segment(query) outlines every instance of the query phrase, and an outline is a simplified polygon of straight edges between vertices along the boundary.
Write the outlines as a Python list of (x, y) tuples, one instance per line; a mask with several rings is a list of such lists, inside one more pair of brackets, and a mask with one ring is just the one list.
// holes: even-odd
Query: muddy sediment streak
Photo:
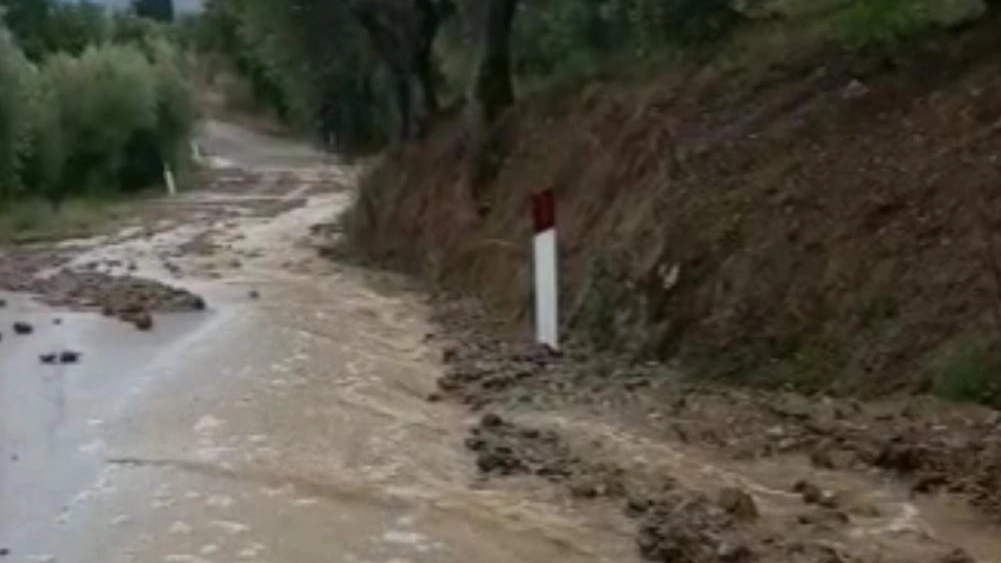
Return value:
[[(867, 403), (851, 400), (695, 384), (665, 365), (606, 357), (572, 346), (558, 355), (534, 345), (498, 338), (474, 305), (446, 302), (437, 307), (448, 338), (442, 354), (447, 368), (431, 401), (452, 400), (485, 414), (471, 431), (466, 443), (485, 479), (532, 475), (556, 484), (578, 502), (597, 500), (614, 503), (635, 520), (637, 550), (648, 560), (704, 563), (734, 561), (855, 562), (970, 562), (976, 560), (924, 523), (912, 502), (934, 492), (965, 500), (988, 516), (998, 516), (997, 458), (1001, 419), (992, 411), (921, 398)], [(753, 475), (737, 478), (720, 467), (772, 467), (765, 494)], [(618, 437), (608, 434), (599, 421), (611, 421), (627, 435), (625, 452)], [(684, 458), (697, 457), (673, 465), (657, 457)]]

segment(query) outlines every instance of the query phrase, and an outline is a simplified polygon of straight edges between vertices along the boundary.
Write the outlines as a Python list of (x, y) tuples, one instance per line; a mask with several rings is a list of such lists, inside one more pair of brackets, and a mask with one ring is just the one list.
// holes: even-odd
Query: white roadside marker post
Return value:
[(201, 166), (204, 162), (204, 157), (201, 148), (195, 140), (190, 142), (192, 158), (194, 163)]
[(169, 166), (165, 164), (163, 169), (163, 173), (165, 182), (167, 189), (169, 195), (172, 196), (176, 195), (176, 186), (174, 176)]
[(533, 243), (535, 299), (535, 315), (537, 342), (545, 345), (554, 351), (559, 350), (558, 331), (558, 289), (556, 216), (554, 195), (551, 189), (532, 196), (532, 202), (535, 233)]

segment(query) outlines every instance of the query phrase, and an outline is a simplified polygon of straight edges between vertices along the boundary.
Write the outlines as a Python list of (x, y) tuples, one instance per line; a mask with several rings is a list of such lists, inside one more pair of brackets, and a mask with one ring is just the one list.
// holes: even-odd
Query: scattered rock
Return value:
[(15, 334), (20, 335), (29, 335), (34, 332), (34, 328), (31, 324), (22, 321), (18, 321), (13, 324), (13, 329)]
[(5, 547), (0, 547), (0, 557), (6, 557), (10, 555), (10, 549)]
[(812, 464), (817, 467), (826, 469), (839, 470), (846, 470), (851, 468), (856, 463), (857, 457), (855, 453), (851, 451), (834, 447), (820, 446), (811, 453), (810, 458)]
[(638, 518), (646, 514), (650, 510), (653, 505), (653, 503), (651, 499), (643, 497), (630, 497), (627, 502), (624, 508), (624, 513), (631, 518)]
[(441, 402), (443, 400), (443, 396), (439, 393), (435, 392), (428, 395), (427, 400), (428, 402), (435, 403)]
[(719, 495), (718, 501), (719, 506), (739, 520), (752, 521), (758, 518), (758, 510), (753, 497), (741, 489), (734, 487), (729, 487), (722, 490)]
[(60, 326), (58, 325), (62, 325), (63, 322), (61, 318), (57, 317), (53, 319), (53, 325)]
[(840, 500), (837, 494), (833, 492), (829, 491), (824, 491), (821, 496), (817, 504), (823, 507), (831, 509), (837, 508), (840, 504)]
[(65, 364), (74, 364), (79, 362), (81, 358), (82, 354), (80, 352), (72, 351), (66, 351), (60, 352), (59, 359), (60, 363)]
[(797, 518), (800, 524), (812, 526), (821, 529), (835, 529), (847, 525), (850, 521), (849, 516), (841, 511), (826, 509), (822, 509), (806, 514), (801, 515)]
[(256, 290), (252, 290), (248, 293), (248, 297), (253, 300), (256, 300), (260, 298), (260, 293)]
[(895, 438), (885, 445), (875, 460), (876, 466), (894, 470), (901, 473), (911, 473), (923, 466), (924, 460), (932, 456), (925, 446), (903, 443)]
[(8, 304), (7, 300), (5, 299), (0, 299), (0, 308), (5, 308)]
[(811, 482), (804, 480), (802, 480), (796, 483), (793, 490), (801, 495), (803, 500), (807, 504), (819, 504), (824, 496), (823, 490), (818, 486)]
[(724, 542), (718, 547), (716, 555), (720, 562), (728, 562), (741, 563), (749, 561), (753, 559), (753, 553), (749, 547), (741, 543), (734, 543)]
[(481, 425), (485, 428), (496, 428), (501, 426), (504, 424), (503, 419), (497, 415), (492, 413), (487, 413), (489, 414), (484, 415), (481, 421)]
[(152, 315), (147, 311), (139, 311), (139, 312), (123, 315), (122, 319), (133, 324), (139, 331), (148, 331), (152, 330), (154, 323)]
[(932, 473), (934, 474), (925, 475), (912, 485), (911, 489), (912, 493), (921, 493), (926, 494), (934, 492), (948, 484), (948, 479), (946, 475), (941, 473)]
[(79, 362), (82, 356), (80, 352), (67, 350), (57, 353), (47, 353), (39, 356), (40, 362), (47, 365), (64, 364), (74, 364)]
[(717, 533), (726, 526), (715, 517), (713, 512), (701, 498), (684, 495), (673, 495), (657, 502), (644, 517), (637, 539), (637, 545), (642, 556), (647, 560), (666, 563), (682, 562), (689, 563), (712, 563), (718, 561), (721, 553), (729, 553), (737, 547), (723, 547), (726, 541), (719, 538)]

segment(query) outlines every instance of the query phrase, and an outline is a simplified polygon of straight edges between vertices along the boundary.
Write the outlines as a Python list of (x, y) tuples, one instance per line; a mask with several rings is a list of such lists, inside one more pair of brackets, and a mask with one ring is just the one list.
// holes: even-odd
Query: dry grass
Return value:
[(48, 202), (41, 200), (30, 200), (18, 201), (0, 212), (0, 245), (7, 245), (88, 237), (105, 232), (122, 224), (133, 216), (138, 202), (118, 199), (74, 198), (66, 201), (57, 212)]

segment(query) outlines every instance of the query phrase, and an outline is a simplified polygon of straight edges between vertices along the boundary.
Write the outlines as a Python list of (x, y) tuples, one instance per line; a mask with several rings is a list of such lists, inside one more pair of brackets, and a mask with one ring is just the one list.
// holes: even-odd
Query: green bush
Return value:
[(191, 129), (196, 116), (193, 95), (185, 78), (184, 58), (163, 33), (151, 28), (129, 36), (127, 44), (93, 44), (78, 55), (62, 52), (49, 55), (42, 64), (34, 65), (24, 55), (8, 32), (0, 28), (0, 139), (0, 202), (7, 208), (14, 198), (44, 197), (57, 206), (70, 195), (128, 192), (160, 182), (164, 163), (183, 169)]
[(975, 343), (967, 343), (955, 349), (940, 362), (934, 382), (933, 390), (936, 395), (949, 400), (973, 402), (996, 405), (1001, 405), (1001, 355), (986, 345)]
[(949, 27), (977, 19), (987, 11), (987, 4), (982, 0), (854, 0), (843, 12), (838, 23), (843, 41), (853, 47), (865, 47), (871, 45), (890, 44), (901, 41), (934, 27)]
[(58, 121), (65, 153), (63, 178), (53, 187), (52, 198), (57, 203), (72, 192), (90, 192), (116, 190), (119, 186), (119, 174), (125, 163), (126, 147), (138, 132), (152, 130), (156, 124), (156, 80), (153, 66), (136, 48), (122, 46), (89, 47), (78, 59), (67, 55), (57, 55), (47, 60), (44, 70), (50, 80), (59, 117)]
[(521, 12), (515, 31), (515, 61), (518, 73), (527, 76), (571, 75), (588, 72), (600, 66), (609, 55), (645, 56), (658, 51), (702, 45), (723, 39), (740, 18), (729, 0), (605, 0), (590, 2), (563, 0), (540, 0), (526, 5)]
[(110, 22), (105, 7), (92, 2), (69, 3), (52, 0), (0, 0), (0, 10), (4, 11), (3, 19), (14, 36), (25, 55), (34, 61), (40, 61), (50, 54), (60, 52), (78, 55), (89, 45), (104, 42), (108, 37), (110, 30)]
[(33, 125), (35, 91), (37, 86), (37, 74), (34, 67), (17, 47), (9, 33), (0, 26), (0, 204), (14, 196), (22, 188), (21, 177), (22, 169), (28, 156)]

